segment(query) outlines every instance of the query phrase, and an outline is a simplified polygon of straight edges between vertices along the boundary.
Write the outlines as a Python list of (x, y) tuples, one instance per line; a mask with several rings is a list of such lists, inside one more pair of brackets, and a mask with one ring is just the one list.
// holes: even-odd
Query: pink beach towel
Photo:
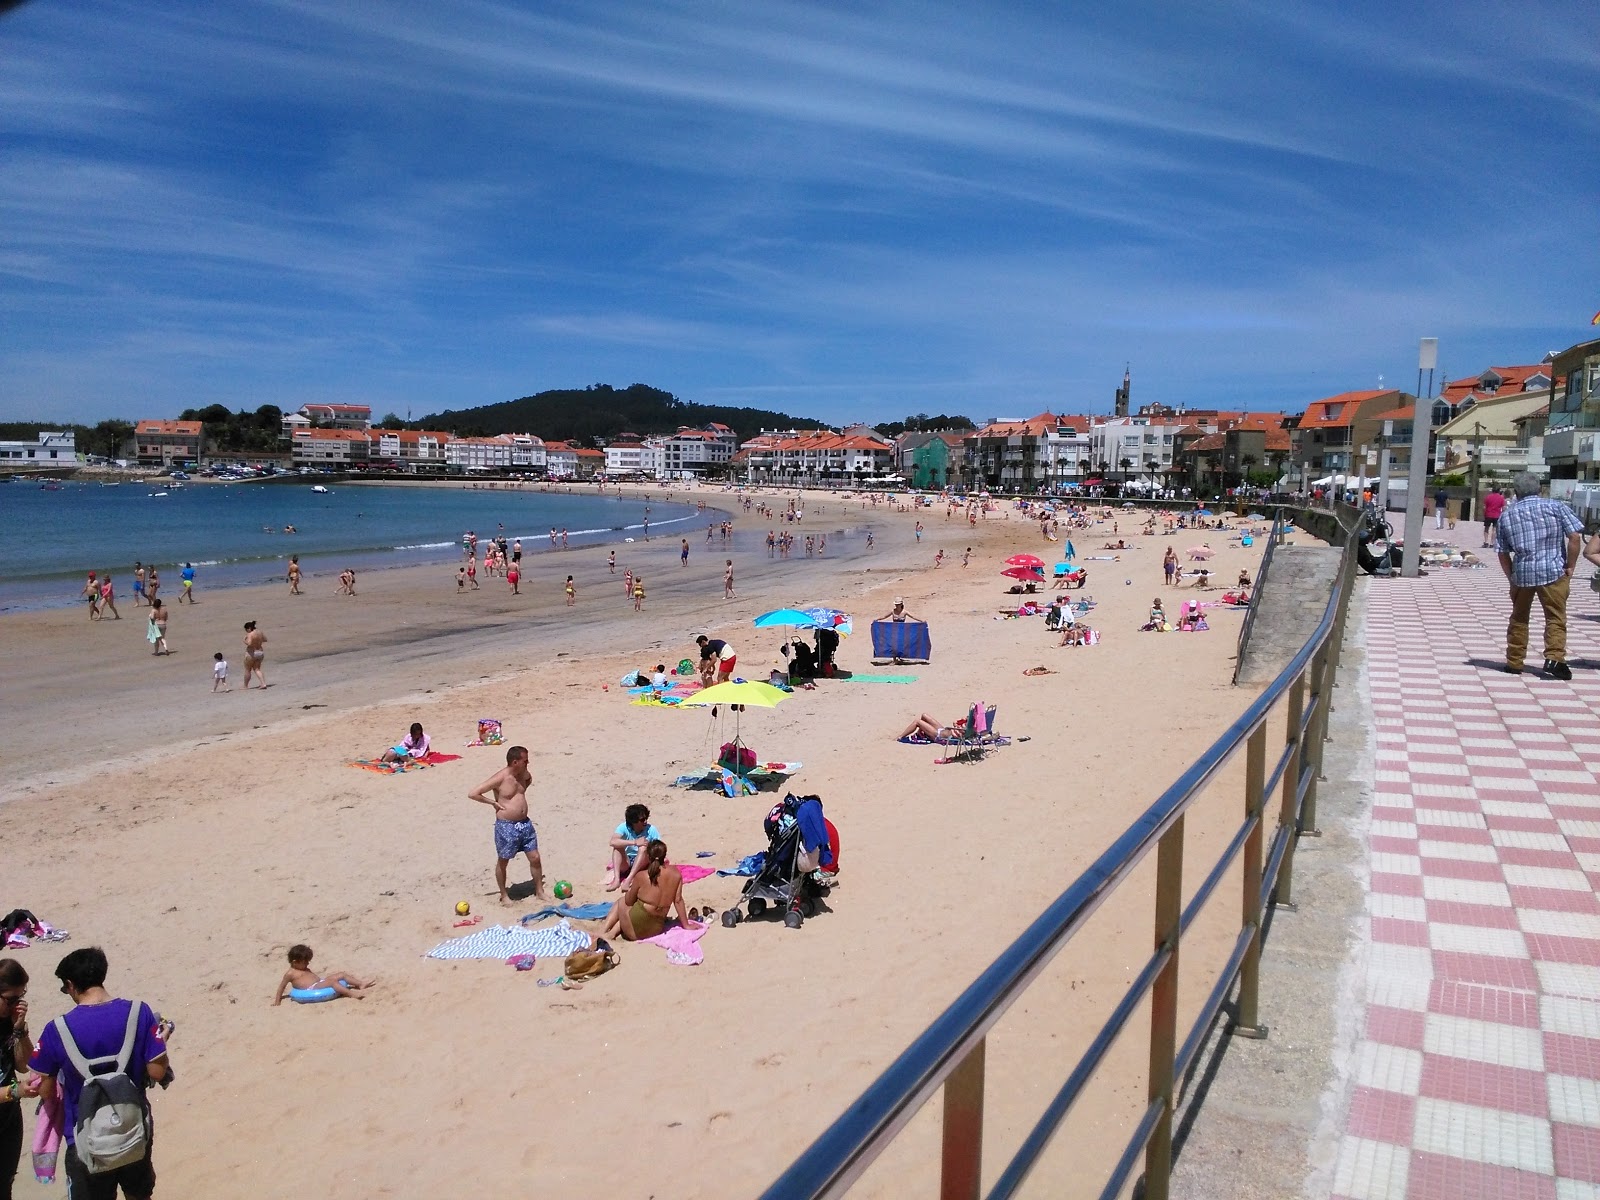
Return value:
[[(58, 1089), (50, 1101), (41, 1099), (32, 1146), (32, 1163), (37, 1182), (44, 1184), (53, 1183), (56, 1177), (58, 1156), (64, 1133), (64, 1108), (60, 1090)], [(31, 1079), (36, 1083), (41, 1077), (34, 1072)]]
[(674, 925), (655, 936), (640, 941), (662, 946), (666, 950), (668, 961), (675, 965), (688, 966), (702, 964), (704, 955), (699, 943), (707, 931), (706, 924), (691, 922), (688, 926)]
[(685, 885), (694, 882), (715, 874), (713, 868), (690, 864), (677, 866)]

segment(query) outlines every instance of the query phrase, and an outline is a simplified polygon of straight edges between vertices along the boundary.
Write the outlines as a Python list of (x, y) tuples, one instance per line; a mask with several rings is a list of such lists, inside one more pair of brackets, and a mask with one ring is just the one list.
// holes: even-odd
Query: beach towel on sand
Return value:
[(700, 965), (703, 961), (704, 955), (699, 943), (707, 931), (707, 926), (702, 923), (691, 922), (688, 926), (673, 925), (654, 937), (641, 939), (641, 943), (653, 944), (665, 948), (669, 963), (683, 966)]
[[(927, 737), (919, 732), (904, 736), (898, 739), (901, 743), (916, 745), (927, 745), (934, 744), (934, 740)], [(993, 746), (1005, 746), (1010, 744), (1010, 738), (1005, 736), (993, 736), (988, 739), (987, 744)], [(959, 743), (961, 739), (953, 737), (946, 739), (940, 739), (938, 744), (950, 745)]]
[(431, 752), (420, 759), (408, 758), (386, 763), (379, 760), (354, 760), (347, 765), (383, 774), (393, 775), (459, 760), (462, 756), (435, 752)]
[(554, 906), (548, 906), (520, 917), (520, 923), (525, 926), (543, 921), (553, 916), (575, 920), (601, 920), (607, 917), (613, 908), (612, 904), (607, 902), (597, 902), (588, 904), (574, 906), (564, 903)]
[(539, 958), (563, 957), (577, 950), (589, 948), (592, 941), (590, 935), (573, 927), (564, 917), (556, 926), (537, 930), (508, 926), (494, 926), (463, 937), (448, 939), (427, 952), (426, 957), (447, 960), (489, 958), (503, 961), (518, 955), (532, 954)]

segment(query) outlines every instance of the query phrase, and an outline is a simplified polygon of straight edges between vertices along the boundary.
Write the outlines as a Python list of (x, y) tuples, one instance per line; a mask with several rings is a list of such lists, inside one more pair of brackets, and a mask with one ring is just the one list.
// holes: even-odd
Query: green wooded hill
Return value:
[(501, 403), (437, 413), (411, 423), (414, 427), (455, 433), (460, 436), (490, 436), (506, 432), (529, 432), (546, 439), (588, 442), (595, 438), (610, 439), (624, 431), (642, 435), (675, 433), (682, 426), (699, 427), (715, 422), (727, 425), (745, 439), (765, 429), (820, 428), (825, 423), (764, 409), (700, 404), (682, 401), (665, 391), (638, 383), (620, 391), (604, 383), (581, 389), (555, 389)]

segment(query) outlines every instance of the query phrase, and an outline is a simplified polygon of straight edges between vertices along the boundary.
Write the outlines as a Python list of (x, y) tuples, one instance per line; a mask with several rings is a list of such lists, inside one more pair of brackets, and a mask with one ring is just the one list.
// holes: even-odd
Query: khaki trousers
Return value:
[(1511, 587), (1512, 608), (1507, 631), (1506, 666), (1516, 669), (1523, 667), (1529, 641), (1530, 614), (1534, 598), (1538, 599), (1544, 615), (1544, 651), (1546, 660), (1566, 661), (1566, 609), (1570, 586), (1570, 576), (1562, 575), (1555, 582), (1537, 587)]

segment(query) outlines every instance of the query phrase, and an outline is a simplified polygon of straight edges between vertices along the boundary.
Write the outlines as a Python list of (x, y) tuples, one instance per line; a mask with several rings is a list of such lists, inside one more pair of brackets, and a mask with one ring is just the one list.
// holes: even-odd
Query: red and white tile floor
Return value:
[[(1582, 564), (1569, 607), (1570, 684), (1542, 673), (1542, 619), (1535, 608), (1527, 673), (1515, 677), (1501, 672), (1508, 602), (1504, 577), (1491, 557), (1485, 570), (1437, 570), (1420, 579), (1371, 580), (1367, 591), (1366, 646), (1376, 737), (1376, 786), (1368, 849), (1370, 884), (1366, 909), (1365, 1012), (1354, 1059), (1351, 1097), (1336, 1160), (1333, 1195), (1349, 1200), (1600, 1200), (1600, 804), (1600, 626), (1600, 599), (1588, 589)], [(1476, 549), (1479, 534), (1463, 526), (1448, 537)]]

